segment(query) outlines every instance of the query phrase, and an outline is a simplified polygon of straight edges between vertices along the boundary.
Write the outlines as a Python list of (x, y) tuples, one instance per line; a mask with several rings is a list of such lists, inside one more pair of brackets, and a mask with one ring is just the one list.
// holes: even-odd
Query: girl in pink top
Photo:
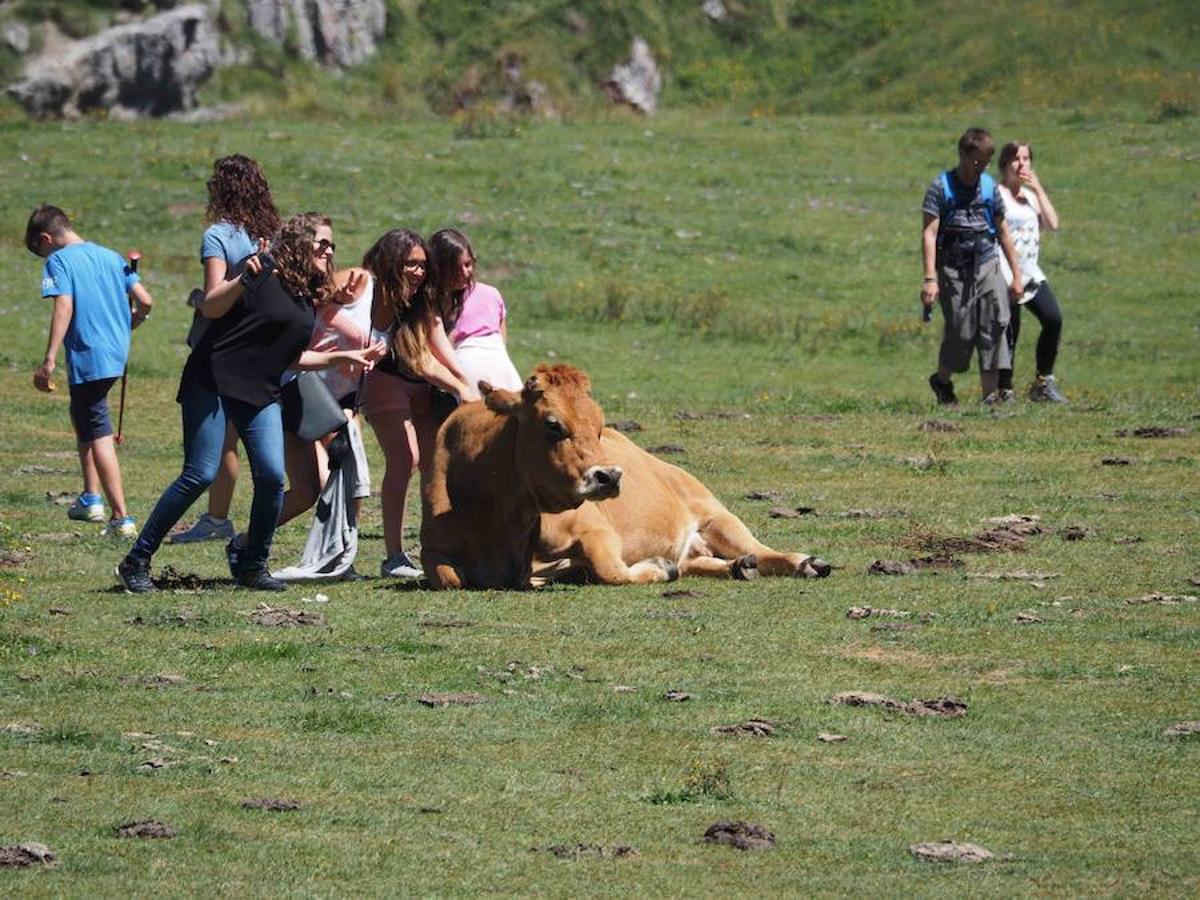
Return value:
[(475, 256), (466, 235), (454, 229), (443, 229), (432, 236), (429, 243), (433, 266), (435, 301), (442, 315), (459, 366), (472, 386), (483, 380), (497, 388), (521, 390), (522, 381), (509, 356), (506, 345), (507, 324), (504, 300), (495, 287), (474, 281)]

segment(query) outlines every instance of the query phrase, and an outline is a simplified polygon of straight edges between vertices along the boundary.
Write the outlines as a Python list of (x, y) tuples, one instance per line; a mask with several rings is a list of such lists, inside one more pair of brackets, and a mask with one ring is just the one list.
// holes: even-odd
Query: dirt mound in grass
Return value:
[(435, 708), (442, 708), (454, 705), (470, 706), (485, 703), (487, 698), (476, 692), (449, 692), (447, 693), (427, 693), (420, 696), (417, 701), (423, 705)]
[(973, 863), (988, 861), (995, 859), (994, 854), (982, 846), (970, 843), (947, 840), (943, 841), (914, 844), (909, 847), (909, 851), (917, 858), (925, 861), (936, 862), (950, 862)]
[(274, 608), (263, 605), (249, 614), (250, 620), (253, 624), (268, 627), (288, 628), (306, 626), (325, 626), (326, 621), (322, 613), (317, 612), (303, 611), (286, 608)]
[(573, 845), (558, 844), (531, 848), (532, 850), (549, 852), (557, 858), (573, 860), (583, 858), (618, 859), (637, 855), (638, 851), (630, 845), (620, 844), (607, 847), (601, 845), (584, 843), (580, 843)]
[(832, 697), (829, 703), (860, 707), (877, 706), (915, 716), (940, 716), (953, 718), (965, 716), (967, 712), (967, 704), (952, 695), (927, 700), (915, 699), (905, 702), (876, 693), (857, 691), (840, 692)]
[(301, 808), (301, 804), (293, 800), (281, 798), (255, 798), (242, 801), (241, 806), (244, 809), (261, 810), (275, 812), (297, 811)]
[(744, 821), (731, 821), (721, 820), (710, 825), (703, 835), (703, 842), (733, 847), (740, 850), (769, 849), (775, 847), (776, 839), (774, 834), (762, 826)]
[(128, 838), (141, 838), (145, 839), (172, 838), (178, 834), (177, 830), (169, 824), (151, 819), (146, 820), (130, 821), (114, 827), (114, 834), (119, 837)]
[(776, 724), (764, 719), (751, 719), (735, 724), (716, 726), (710, 729), (710, 734), (716, 736), (734, 736), (767, 737), (774, 735), (777, 728)]
[(906, 561), (902, 560), (876, 560), (867, 567), (867, 575), (884, 575), (891, 576), (912, 574), (919, 571), (952, 569), (961, 568), (966, 564), (962, 561), (945, 555), (931, 555), (922, 557), (912, 558)]
[(1177, 426), (1173, 427), (1157, 426), (1144, 426), (1131, 429), (1119, 429), (1114, 434), (1119, 437), (1156, 438), (1161, 438), (1185, 436), (1191, 432), (1187, 427)]
[(57, 861), (57, 855), (44, 844), (36, 842), (23, 842), (12, 846), (0, 847), (0, 867), (26, 867), (36, 865), (54, 865)]

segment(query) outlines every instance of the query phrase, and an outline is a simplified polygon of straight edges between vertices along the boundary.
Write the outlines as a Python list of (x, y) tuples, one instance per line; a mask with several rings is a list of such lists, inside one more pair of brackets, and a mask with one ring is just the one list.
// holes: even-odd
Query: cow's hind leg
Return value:
[(595, 581), (605, 584), (651, 583), (673, 581), (679, 576), (679, 568), (672, 562), (660, 557), (643, 560), (627, 566), (622, 558), (620, 537), (612, 530), (598, 530), (585, 533), (580, 539), (580, 545), (590, 574)]
[(731, 559), (752, 555), (757, 557), (757, 569), (759, 574), (766, 576), (826, 577), (831, 569), (830, 565), (817, 557), (801, 553), (776, 551), (757, 540), (741, 520), (727, 510), (723, 509), (710, 517), (700, 530), (700, 535), (712, 550), (714, 555)]
[(735, 580), (749, 580), (759, 577), (758, 560), (756, 554), (746, 554), (732, 559), (724, 559), (709, 555), (700, 555), (683, 560), (679, 566), (680, 575), (693, 575), (718, 578), (731, 578)]

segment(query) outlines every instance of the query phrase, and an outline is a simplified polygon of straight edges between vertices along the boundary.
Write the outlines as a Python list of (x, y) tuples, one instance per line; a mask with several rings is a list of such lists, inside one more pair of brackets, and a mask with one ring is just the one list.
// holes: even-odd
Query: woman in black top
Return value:
[(177, 399), (182, 408), (184, 463), (180, 476), (164, 491), (129, 554), (119, 563), (116, 573), (128, 591), (141, 594), (155, 589), (149, 573), (150, 559), (169, 530), (208, 486), (216, 474), (227, 419), (234, 424), (244, 444), (253, 474), (254, 493), (245, 547), (230, 555), (230, 572), (242, 586), (264, 590), (283, 590), (287, 584), (268, 575), (267, 559), (281, 505), (285, 477), (282, 427), (278, 400), (283, 372), (289, 368), (317, 369), (349, 362), (371, 367), (382, 347), (322, 353), (306, 350), (314, 323), (313, 305), (334, 293), (332, 278), (333, 239), (329, 218), (305, 213), (285, 222), (266, 255), (264, 246), (235, 270), (240, 276), (209, 291), (200, 307), (201, 314), (214, 321), (185, 364)]

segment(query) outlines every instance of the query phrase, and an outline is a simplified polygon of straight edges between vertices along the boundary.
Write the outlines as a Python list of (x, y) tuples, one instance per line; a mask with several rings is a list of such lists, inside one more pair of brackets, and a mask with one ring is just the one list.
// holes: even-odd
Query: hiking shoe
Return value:
[(1064, 404), (1069, 402), (1057, 388), (1054, 375), (1040, 376), (1030, 385), (1028, 396), (1031, 401), (1038, 402), (1050, 402)]
[(100, 534), (105, 537), (119, 538), (132, 540), (138, 536), (138, 530), (134, 519), (130, 514), (120, 518), (114, 517), (110, 519)]
[(233, 525), (229, 519), (218, 519), (205, 512), (189, 529), (172, 535), (169, 539), (169, 543), (189, 543), (210, 540), (229, 540), (235, 536)]
[(68, 509), (67, 514), (70, 520), (101, 523), (106, 521), (106, 516), (102, 500), (98, 495), (82, 493)]
[(999, 390), (1000, 397), (999, 398), (999, 402), (1003, 404), (1009, 404), (1016, 401), (1015, 391), (1010, 388), (1004, 388)]
[(157, 589), (150, 576), (150, 565), (149, 560), (141, 560), (126, 554), (113, 571), (128, 593), (138, 594), (155, 592)]
[(423, 577), (424, 573), (411, 559), (405, 552), (401, 551), (390, 556), (381, 564), (380, 573), (382, 577), (399, 578), (418, 578)]
[(289, 588), (289, 584), (272, 576), (266, 568), (261, 568), (252, 570), (241, 571), (234, 576), (237, 583), (241, 586), (252, 590), (276, 592), (284, 591)]
[(931, 388), (937, 398), (937, 402), (942, 405), (954, 405), (958, 403), (952, 382), (943, 383), (938, 380), (937, 373), (930, 375), (928, 381)]

